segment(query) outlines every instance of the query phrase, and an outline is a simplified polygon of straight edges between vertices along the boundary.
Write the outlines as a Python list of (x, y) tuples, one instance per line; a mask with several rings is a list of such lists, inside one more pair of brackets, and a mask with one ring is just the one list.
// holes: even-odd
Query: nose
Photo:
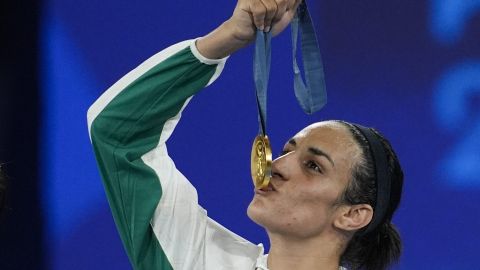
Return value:
[(291, 160), (293, 156), (293, 155), (292, 151), (288, 153), (279, 157), (272, 161), (272, 178), (275, 178), (281, 180), (287, 181), (289, 178), (290, 173), (289, 172), (289, 166), (292, 162)]

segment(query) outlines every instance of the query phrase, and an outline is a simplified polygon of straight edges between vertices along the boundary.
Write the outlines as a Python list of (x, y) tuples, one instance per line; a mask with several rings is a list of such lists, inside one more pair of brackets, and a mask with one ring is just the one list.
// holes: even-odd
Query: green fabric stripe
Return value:
[(186, 48), (154, 67), (131, 84), (116, 97), (112, 101), (97, 117), (92, 124), (91, 133), (94, 148), (107, 196), (117, 228), (134, 269), (164, 270), (172, 268), (153, 232), (150, 222), (162, 194), (161, 188), (158, 177), (152, 169), (146, 165), (141, 159), (143, 155), (153, 149), (158, 144), (165, 122), (179, 113), (186, 100), (205, 86), (215, 72), (216, 65), (205, 65), (198, 61), (191, 52), (190, 48)]

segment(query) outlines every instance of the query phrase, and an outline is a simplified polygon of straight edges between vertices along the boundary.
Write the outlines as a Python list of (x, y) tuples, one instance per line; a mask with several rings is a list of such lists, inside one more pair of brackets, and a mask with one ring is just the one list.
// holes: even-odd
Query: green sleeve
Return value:
[(206, 64), (200, 61), (188, 46), (171, 55), (152, 64), (152, 59), (149, 65), (139, 67), (110, 89), (93, 105), (89, 112), (89, 120), (90, 136), (110, 207), (124, 246), (134, 269), (173, 269), (154, 234), (150, 224), (152, 217), (162, 195), (162, 190), (158, 177), (153, 170), (142, 161), (142, 157), (158, 145), (166, 121), (176, 116), (182, 109), (187, 99), (206, 86), (217, 71), (217, 64)]

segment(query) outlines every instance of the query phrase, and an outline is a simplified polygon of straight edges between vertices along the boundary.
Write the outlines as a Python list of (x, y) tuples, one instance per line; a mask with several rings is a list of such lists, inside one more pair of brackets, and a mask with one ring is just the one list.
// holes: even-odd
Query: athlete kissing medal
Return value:
[[(323, 68), (321, 57), (313, 25), (305, 1), (300, 5), (294, 18), (291, 23), (293, 52), (294, 88), (297, 100), (305, 113), (311, 114), (320, 109), (326, 104), (326, 93)], [(269, 140), (266, 131), (267, 116), (266, 111), (267, 91), (270, 68), (271, 52), (271, 34), (258, 30), (256, 34), (256, 42), (254, 56), (254, 78), (256, 90), (256, 99), (258, 111), (259, 127), (259, 132), (254, 141), (251, 154), (251, 173), (254, 185), (256, 189), (261, 189), (267, 187), (270, 181), (272, 172), (272, 152)], [(303, 57), (304, 76), (306, 80), (306, 85), (303, 81), (300, 70), (297, 64), (297, 43), (299, 28), (301, 32), (301, 49)]]

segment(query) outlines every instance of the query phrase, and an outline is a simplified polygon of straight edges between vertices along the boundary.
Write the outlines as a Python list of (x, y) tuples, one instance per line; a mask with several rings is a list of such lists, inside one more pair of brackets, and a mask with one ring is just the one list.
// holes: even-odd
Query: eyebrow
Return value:
[(295, 138), (294, 140), (293, 138), (289, 140), (288, 143), (289, 144), (293, 145), (294, 146), (298, 145), (297, 144), (295, 140)]
[[(322, 156), (324, 157), (331, 163), (332, 167), (335, 167), (335, 165), (333, 161), (329, 155), (323, 151), (315, 147), (309, 147), (308, 150), (311, 154), (318, 156)], [(294, 146), (298, 145), (297, 144), (295, 140), (296, 139), (290, 139), (288, 142), (288, 144), (290, 144)]]

